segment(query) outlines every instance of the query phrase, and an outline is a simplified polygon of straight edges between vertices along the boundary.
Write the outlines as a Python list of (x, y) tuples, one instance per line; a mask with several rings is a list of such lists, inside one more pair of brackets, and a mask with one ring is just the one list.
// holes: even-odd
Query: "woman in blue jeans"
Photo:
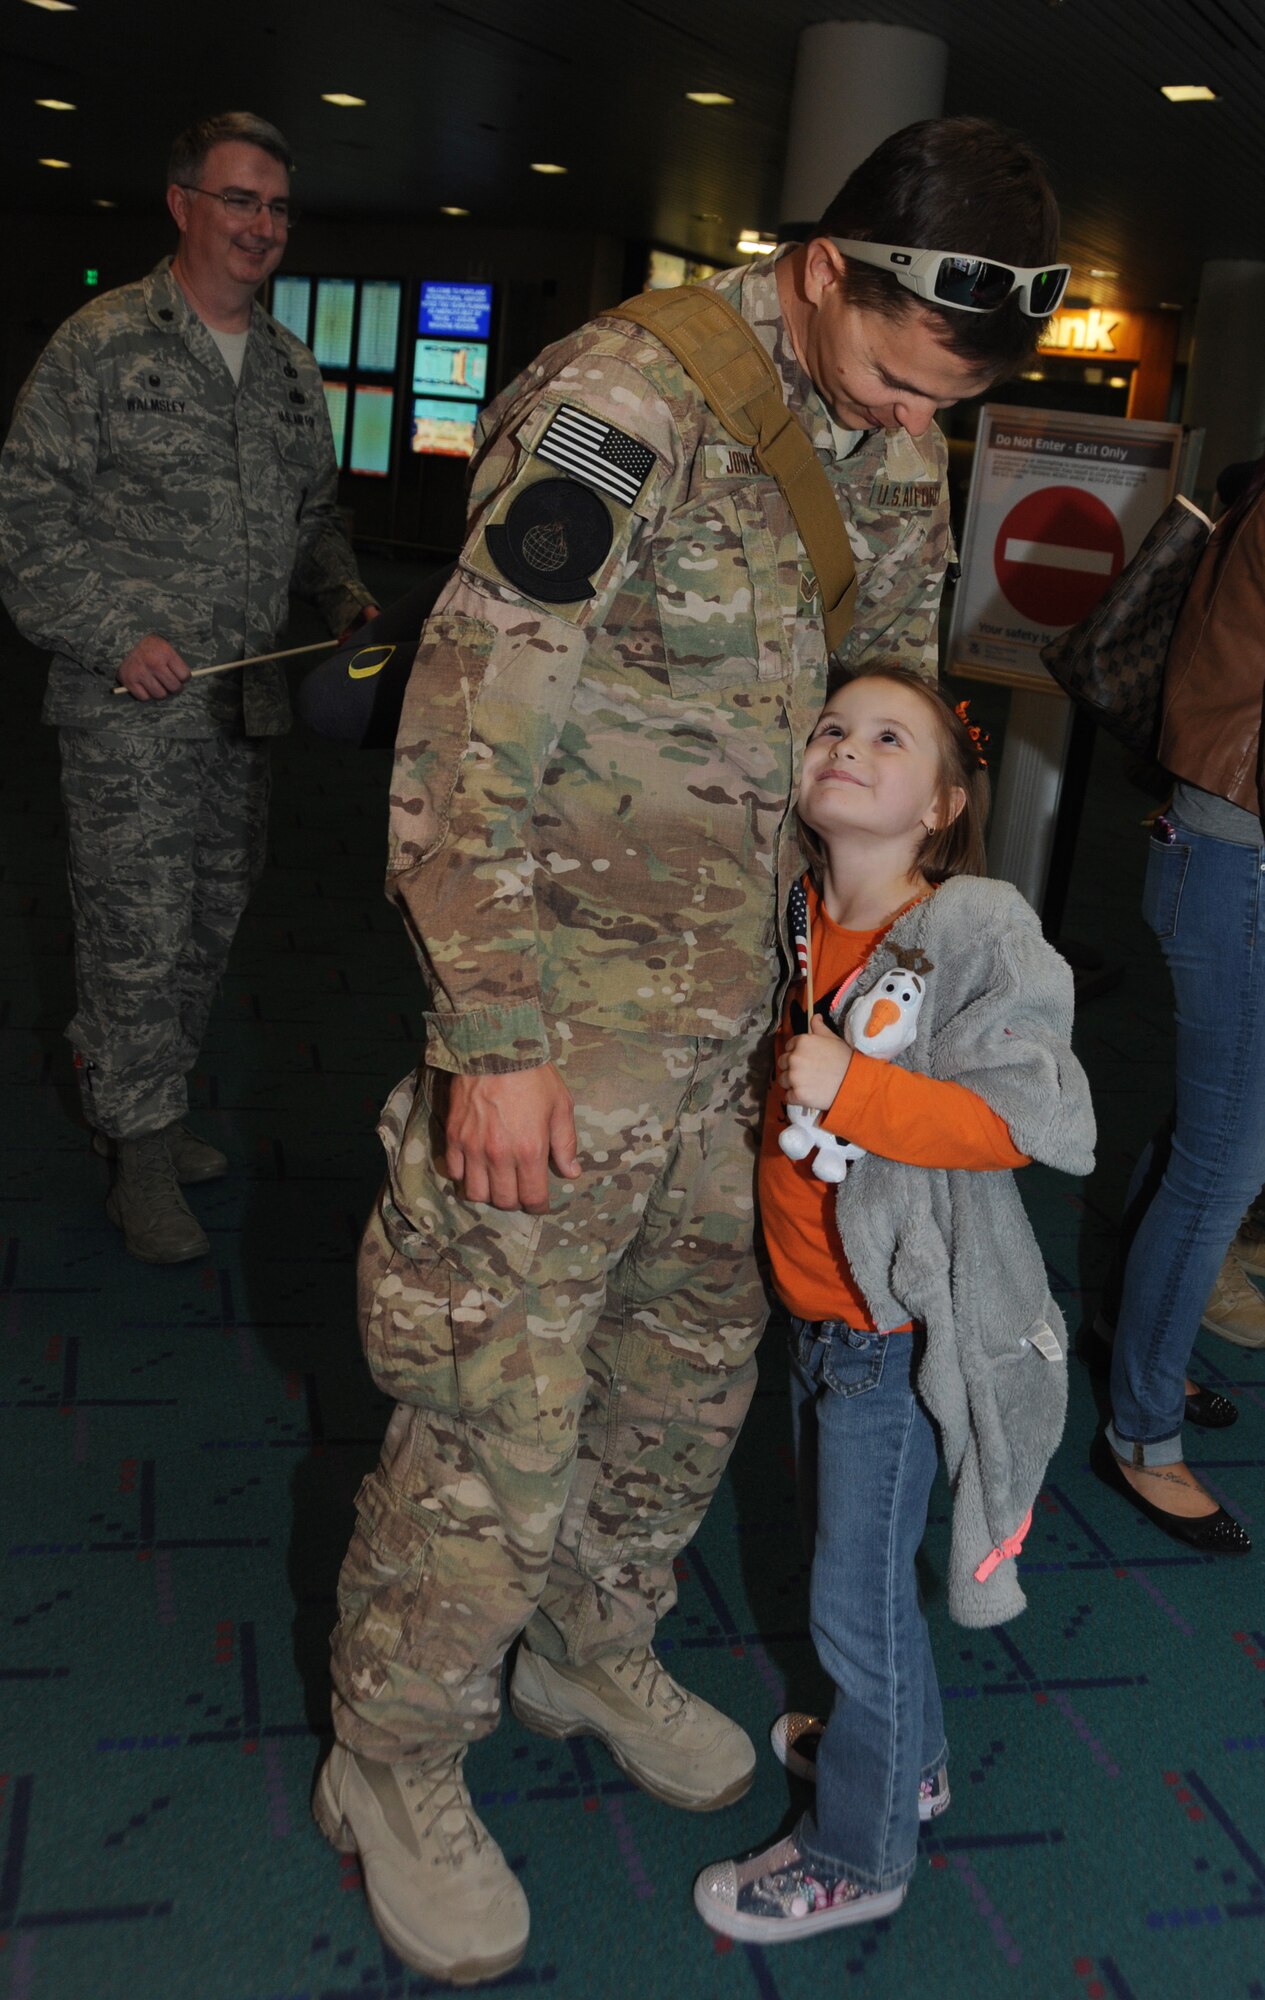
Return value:
[(1179, 618), (1167, 667), (1159, 761), (1178, 779), (1171, 806), (1154, 824), (1142, 908), (1168, 962), (1175, 998), (1176, 1082), (1174, 1110), (1138, 1161), (1126, 1201), (1124, 1240), (1127, 1254), (1111, 1359), (1111, 1418), (1095, 1463), (1103, 1477), (1173, 1537), (1208, 1553), (1247, 1553), (1251, 1540), (1183, 1461), (1182, 1426), (1186, 1415), (1218, 1426), (1234, 1419), (1233, 1404), (1192, 1389), (1186, 1371), (1206, 1301), (1244, 1213), (1265, 1184), (1265, 841), (1262, 834), (1262, 713), (1265, 689), (1265, 459), (1211, 539)]

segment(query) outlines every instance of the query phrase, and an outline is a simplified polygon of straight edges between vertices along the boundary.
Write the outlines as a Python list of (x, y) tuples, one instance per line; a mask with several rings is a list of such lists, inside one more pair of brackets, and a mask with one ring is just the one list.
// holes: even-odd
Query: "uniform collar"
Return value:
[[(197, 352), (204, 341), (210, 354), (218, 355), (206, 324), (190, 305), (173, 274), (171, 256), (165, 256), (142, 282), (148, 317), (159, 332), (180, 333)], [(257, 298), (252, 303), (249, 333), (252, 338), (264, 330), (268, 317)]]

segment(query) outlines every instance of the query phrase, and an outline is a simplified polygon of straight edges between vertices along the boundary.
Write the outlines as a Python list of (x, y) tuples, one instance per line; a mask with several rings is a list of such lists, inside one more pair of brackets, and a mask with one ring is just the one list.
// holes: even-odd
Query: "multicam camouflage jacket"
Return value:
[[(404, 705), (392, 784), (388, 892), (403, 907), (430, 989), (427, 1062), (457, 1072), (496, 1072), (541, 1064), (568, 1019), (660, 1036), (729, 1038), (767, 1018), (777, 982), (779, 916), (801, 859), (792, 808), (803, 745), (823, 699), (827, 667), (819, 601), (790, 512), (774, 481), (727, 435), (675, 358), (633, 324), (600, 317), (542, 354), (487, 411), (473, 468), (468, 542), (424, 634)], [(712, 280), (757, 330), (837, 492), (860, 574), (856, 622), (840, 658), (903, 662), (935, 675), (938, 604), (949, 552), (944, 438), (841, 432), (795, 360), (780, 314), (773, 258)]]
[(368, 602), (336, 508), (336, 466), (320, 377), (311, 353), (256, 303), (238, 388), (203, 322), (191, 311), (165, 260), (149, 277), (96, 299), (57, 330), (21, 393), (0, 462), (0, 592), (24, 636), (54, 653), (43, 717), (49, 722), (198, 738), (243, 721), (248, 735), (280, 734), (289, 723), (284, 671), (276, 665), (189, 682), (176, 696), (142, 703), (112, 693), (119, 664), (142, 636), (158, 632), (194, 667), (270, 650), (286, 619), (288, 588), (315, 599), (334, 632)]

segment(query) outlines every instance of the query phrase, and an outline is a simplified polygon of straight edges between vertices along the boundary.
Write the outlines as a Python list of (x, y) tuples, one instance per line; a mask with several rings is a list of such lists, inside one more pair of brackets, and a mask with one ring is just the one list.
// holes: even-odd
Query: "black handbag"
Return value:
[(1179, 494), (1156, 521), (1132, 559), (1111, 583), (1087, 618), (1041, 650), (1042, 661), (1063, 690), (1109, 732), (1140, 757), (1153, 758), (1159, 733), (1165, 664), (1177, 617), (1213, 527), (1207, 516)]

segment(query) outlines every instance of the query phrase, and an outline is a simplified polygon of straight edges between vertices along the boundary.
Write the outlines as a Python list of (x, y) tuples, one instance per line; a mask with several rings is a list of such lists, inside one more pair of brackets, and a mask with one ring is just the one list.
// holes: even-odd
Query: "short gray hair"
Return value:
[(222, 113), (201, 120), (186, 129), (173, 141), (168, 164), (168, 185), (194, 184), (200, 176), (208, 154), (214, 146), (227, 142), (240, 142), (256, 146), (281, 163), (289, 173), (294, 171), (294, 160), (286, 139), (273, 124), (250, 112), (240, 111)]

